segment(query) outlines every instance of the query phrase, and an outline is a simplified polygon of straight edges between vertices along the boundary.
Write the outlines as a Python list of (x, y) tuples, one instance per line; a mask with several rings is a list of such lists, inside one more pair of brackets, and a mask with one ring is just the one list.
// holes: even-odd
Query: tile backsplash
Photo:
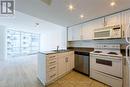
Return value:
[(125, 40), (126, 39), (111, 39), (109, 40), (94, 40), (80, 41), (74, 41), (68, 42), (68, 47), (95, 47), (96, 44), (101, 44), (99, 43), (104, 44), (106, 44), (104, 43), (109, 44), (120, 44), (124, 45), (127, 44)]

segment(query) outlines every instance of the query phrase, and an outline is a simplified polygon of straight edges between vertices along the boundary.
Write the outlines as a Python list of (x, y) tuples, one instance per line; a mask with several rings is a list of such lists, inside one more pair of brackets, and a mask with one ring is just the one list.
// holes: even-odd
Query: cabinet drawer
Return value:
[(49, 72), (57, 71), (57, 66), (55, 65), (53, 66), (49, 66), (48, 69)]
[(53, 72), (49, 72), (47, 79), (48, 77), (48, 81), (50, 81), (56, 78), (57, 76), (57, 72), (55, 71)]
[(56, 54), (52, 54), (54, 55), (48, 55), (47, 58), (48, 61), (52, 61), (57, 60)]
[(48, 67), (52, 66), (57, 65), (57, 60), (51, 60), (53, 61), (48, 61), (48, 65), (47, 63)]

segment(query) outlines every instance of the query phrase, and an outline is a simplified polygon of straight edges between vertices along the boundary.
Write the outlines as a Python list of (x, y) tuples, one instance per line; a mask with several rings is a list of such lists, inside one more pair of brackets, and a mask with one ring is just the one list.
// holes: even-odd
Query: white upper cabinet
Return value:
[(89, 22), (83, 23), (85, 24), (80, 24), (69, 28), (68, 31), (68, 41), (72, 41), (83, 40), (92, 40), (94, 35), (93, 36), (94, 32), (94, 29), (97, 29), (106, 27), (118, 25), (122, 25), (122, 36), (125, 37), (125, 33), (128, 26), (129, 23), (130, 25), (130, 10), (129, 10), (122, 12), (118, 13), (108, 16), (107, 16), (104, 18), (97, 19)]
[[(122, 34), (123, 38), (126, 36), (126, 28), (128, 31), (127, 27), (128, 29), (128, 25), (130, 25), (130, 10), (127, 11), (123, 12), (122, 13), (122, 27), (123, 35)], [(130, 35), (130, 34), (129, 33), (129, 35)]]
[(89, 23), (85, 23), (83, 26), (82, 33), (82, 39), (85, 40), (91, 40), (93, 37), (93, 22), (87, 22)]
[(94, 33), (93, 34), (94, 29), (103, 28), (104, 26), (104, 18), (100, 18), (102, 19), (99, 19), (85, 23), (84, 25), (83, 23), (82, 34), (82, 40), (89, 40), (93, 39)]
[(83, 39), (82, 38), (81, 34), (82, 28), (82, 24), (78, 25), (68, 28), (68, 41), (75, 41)]
[(104, 18), (101, 18), (93, 21), (94, 23), (93, 22), (94, 29), (97, 29), (105, 27), (104, 26)]
[(79, 40), (83, 39), (82, 38), (81, 33), (82, 29), (82, 25), (81, 24), (79, 25), (74, 26), (72, 30), (74, 31), (72, 31), (73, 35), (72, 36), (74, 37), (72, 37), (74, 41)]
[(72, 28), (68, 28), (68, 41), (72, 41), (73, 39), (73, 35), (72, 37), (73, 32), (72, 34)]
[(119, 13), (105, 17), (105, 24), (104, 22), (105, 27), (117, 25), (121, 25), (121, 13)]

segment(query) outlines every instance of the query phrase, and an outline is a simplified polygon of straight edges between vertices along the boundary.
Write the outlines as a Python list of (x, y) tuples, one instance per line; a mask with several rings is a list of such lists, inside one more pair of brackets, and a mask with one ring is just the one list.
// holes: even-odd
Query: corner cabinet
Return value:
[(101, 18), (99, 19), (85, 23), (83, 24), (82, 33), (82, 40), (92, 40), (94, 35), (93, 31), (94, 33), (94, 29), (103, 28), (104, 26), (104, 18)]
[(38, 58), (38, 78), (41, 82), (43, 85), (47, 85), (55, 81), (59, 78), (63, 76), (69, 72), (74, 68), (74, 51), (67, 51), (69, 52), (55, 53), (50, 54), (44, 53), (39, 53)]
[(113, 15), (107, 16), (106, 15), (105, 19), (104, 23), (105, 27), (113, 26), (117, 25), (121, 25), (122, 23), (122, 13), (118, 13)]
[(68, 28), (68, 41), (75, 41), (83, 39), (82, 38), (81, 34), (82, 36), (81, 32), (82, 34), (82, 24), (81, 24), (79, 25), (78, 25)]

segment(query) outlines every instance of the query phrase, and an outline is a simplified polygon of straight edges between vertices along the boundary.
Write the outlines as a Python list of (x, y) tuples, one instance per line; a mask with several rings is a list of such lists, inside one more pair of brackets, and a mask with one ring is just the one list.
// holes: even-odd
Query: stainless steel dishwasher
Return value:
[(74, 70), (75, 70), (84, 74), (88, 75), (89, 76), (90, 72), (89, 74), (90, 70), (90, 62), (89, 53), (87, 52), (81, 52), (75, 51), (75, 66)]

